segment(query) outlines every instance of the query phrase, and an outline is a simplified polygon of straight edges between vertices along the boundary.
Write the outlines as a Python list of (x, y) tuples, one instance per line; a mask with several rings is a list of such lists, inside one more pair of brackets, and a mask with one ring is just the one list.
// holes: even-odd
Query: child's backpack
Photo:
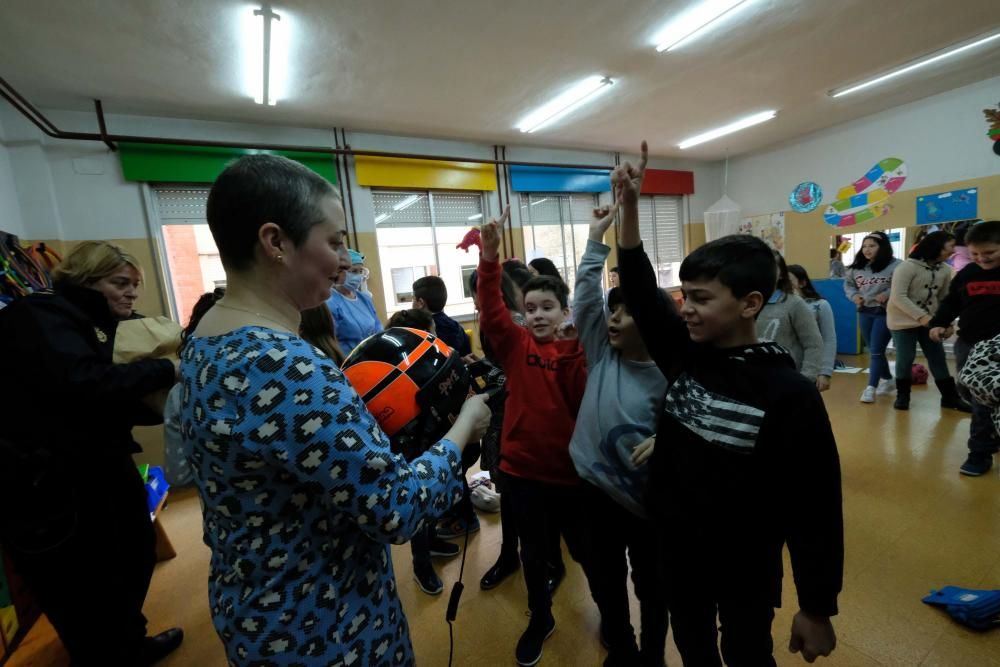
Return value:
[(932, 590), (930, 595), (923, 598), (923, 602), (931, 605), (944, 607), (948, 614), (956, 621), (971, 628), (979, 630), (986, 630), (1000, 626), (1000, 590), (982, 590), (966, 589), (954, 586), (946, 586), (939, 590)]

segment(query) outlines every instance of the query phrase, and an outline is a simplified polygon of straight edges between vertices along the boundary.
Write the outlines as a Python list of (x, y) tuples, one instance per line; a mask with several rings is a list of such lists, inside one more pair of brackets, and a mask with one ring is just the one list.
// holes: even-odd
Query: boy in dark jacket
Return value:
[[(975, 225), (966, 234), (965, 241), (973, 263), (966, 266), (952, 280), (948, 293), (931, 322), (929, 335), (932, 340), (939, 341), (949, 337), (951, 324), (958, 317), (961, 323), (954, 349), (959, 374), (973, 346), (979, 342), (1000, 335), (1000, 221), (987, 221)], [(1000, 441), (992, 421), (990, 408), (972, 400), (972, 414), (968, 444), (970, 454), (960, 468), (960, 473), (967, 476), (981, 476), (991, 469), (993, 456), (1000, 448)]]
[(425, 276), (414, 282), (412, 286), (414, 308), (427, 311), (432, 315), (436, 328), (436, 336), (458, 352), (462, 357), (466, 357), (472, 352), (469, 338), (461, 324), (446, 314), (444, 310), (448, 299), (448, 291), (444, 282), (439, 276)]
[(788, 353), (775, 344), (757, 342), (754, 321), (776, 286), (776, 265), (770, 249), (759, 239), (742, 235), (722, 238), (700, 247), (685, 259), (680, 271), (686, 301), (679, 314), (657, 286), (655, 273), (641, 244), (638, 225), (638, 197), (646, 162), (646, 143), (638, 169), (627, 163), (613, 172), (613, 182), (624, 213), (620, 234), (619, 268), (626, 301), (650, 354), (670, 381), (652, 458), (646, 505), (658, 526), (675, 642), (686, 665), (721, 666), (717, 645), (717, 615), (722, 624), (722, 655), (728, 665), (775, 666), (771, 630), (775, 607), (780, 606), (783, 546), (789, 547), (800, 609), (793, 621), (790, 649), (811, 661), (834, 650), (836, 640), (830, 617), (836, 614), (843, 569), (843, 533), (839, 458), (826, 410), (815, 385), (797, 373)]

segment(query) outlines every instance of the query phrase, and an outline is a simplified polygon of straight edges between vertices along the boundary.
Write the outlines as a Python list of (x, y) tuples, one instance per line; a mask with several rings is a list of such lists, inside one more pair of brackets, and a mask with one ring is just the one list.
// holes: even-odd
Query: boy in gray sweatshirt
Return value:
[[(570, 446), (570, 455), (579, 476), (584, 480), (588, 523), (592, 528), (592, 575), (601, 580), (589, 582), (602, 616), (601, 633), (609, 652), (605, 665), (662, 665), (668, 623), (666, 598), (657, 582), (655, 554), (655, 532), (649, 524), (643, 502), (648, 471), (645, 463), (652, 451), (654, 435), (667, 386), (667, 381), (650, 357), (617, 287), (608, 294), (609, 317), (605, 312), (601, 276), (610, 248), (602, 242), (616, 210), (605, 207), (596, 211), (587, 247), (578, 267), (573, 305), (578, 336), (587, 357), (588, 380)], [(637, 646), (629, 612), (626, 552), (632, 565), (635, 591), (641, 605), (641, 652)]]

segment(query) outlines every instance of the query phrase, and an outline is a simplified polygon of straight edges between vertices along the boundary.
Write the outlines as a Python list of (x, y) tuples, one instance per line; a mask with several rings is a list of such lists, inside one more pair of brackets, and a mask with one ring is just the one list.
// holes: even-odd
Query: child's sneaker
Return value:
[(422, 591), (430, 595), (438, 595), (442, 593), (443, 589), (443, 584), (434, 569), (429, 563), (425, 564), (420, 564), (414, 563), (414, 578)]
[(859, 400), (863, 403), (874, 403), (876, 394), (876, 388), (872, 386), (867, 386), (864, 390)]
[(437, 537), (445, 540), (452, 539), (464, 536), (468, 530), (470, 534), (480, 530), (480, 523), (477, 515), (473, 515), (471, 520), (466, 520), (462, 518), (455, 518), (441, 523), (437, 528)]
[(886, 379), (881, 379), (876, 390), (876, 395), (888, 395), (896, 390), (896, 384), (894, 378), (890, 378)]
[(436, 536), (431, 536), (429, 543), (429, 555), (432, 557), (456, 557), (460, 552), (460, 547), (457, 545), (442, 539)]
[(544, 642), (555, 630), (555, 622), (550, 612), (541, 617), (532, 616), (528, 626), (517, 643), (515, 655), (518, 666), (529, 667), (538, 663), (542, 656), (542, 646)]
[(966, 460), (960, 468), (960, 474), (967, 476), (980, 476), (986, 473), (992, 468), (993, 459), (992, 455), (979, 453), (970, 453)]

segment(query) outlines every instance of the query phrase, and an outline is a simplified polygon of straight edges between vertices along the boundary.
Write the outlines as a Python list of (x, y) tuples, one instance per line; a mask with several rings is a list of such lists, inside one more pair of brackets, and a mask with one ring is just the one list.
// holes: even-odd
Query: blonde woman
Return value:
[(150, 412), (141, 402), (142, 396), (171, 387), (176, 377), (176, 364), (159, 358), (114, 365), (112, 358), (117, 323), (132, 316), (143, 273), (137, 261), (122, 249), (107, 242), (94, 241), (78, 244), (54, 271), (54, 291), (29, 295), (0, 311), (0, 336), (8, 352), (0, 357), (0, 400), (6, 416), (0, 423), (0, 505), (10, 509), (0, 513), (0, 538), (69, 652), (73, 665), (150, 665), (177, 648), (184, 636), (178, 628), (148, 638), (142, 608), (155, 562), (153, 530), (148, 511), (145, 488), (131, 455), (141, 450), (131, 437), (132, 426), (150, 422)]

